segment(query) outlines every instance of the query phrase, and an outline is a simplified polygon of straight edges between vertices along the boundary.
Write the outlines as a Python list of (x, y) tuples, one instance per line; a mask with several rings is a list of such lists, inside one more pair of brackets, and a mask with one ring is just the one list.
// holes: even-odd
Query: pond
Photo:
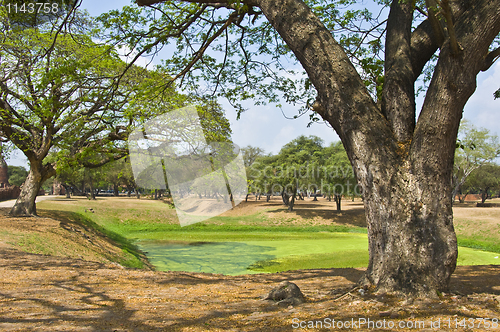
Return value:
[(220, 242), (207, 240), (203, 242), (160, 241), (144, 240), (137, 243), (139, 249), (145, 252), (150, 262), (160, 271), (182, 271), (216, 273), (232, 275), (263, 273), (247, 269), (255, 263), (286, 257), (305, 257), (304, 255), (332, 253), (336, 253), (337, 259), (342, 259), (347, 252), (357, 253), (360, 249), (367, 257), (368, 245), (366, 234), (332, 233), (325, 239), (305, 239), (275, 240), (225, 241)]
[(194, 242), (188, 243), (164, 242), (154, 241), (156, 242), (141, 241), (138, 246), (142, 251), (146, 252), (149, 260), (159, 271), (186, 271), (195, 272), (218, 273), (228, 275), (239, 275), (243, 274), (258, 273), (247, 269), (251, 265), (257, 261), (271, 259), (276, 257), (268, 252), (275, 250), (275, 247), (263, 246), (238, 242)]

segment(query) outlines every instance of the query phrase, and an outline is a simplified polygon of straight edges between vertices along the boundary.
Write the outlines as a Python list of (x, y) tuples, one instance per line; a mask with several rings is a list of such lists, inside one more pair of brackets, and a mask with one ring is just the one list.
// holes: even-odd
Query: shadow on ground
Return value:
[[(13, 249), (2, 247), (0, 253), (0, 330), (71, 331), (75, 330), (106, 331), (210, 331), (234, 329), (240, 331), (291, 331), (291, 320), (295, 317), (318, 319), (329, 317), (346, 320), (363, 318), (380, 319), (380, 313), (397, 306), (396, 301), (388, 297), (362, 298), (353, 288), (363, 273), (363, 269), (332, 269), (302, 270), (271, 274), (244, 275), (235, 277), (212, 274), (177, 272), (160, 272), (124, 269), (115, 266), (73, 259), (24, 253)], [(459, 267), (451, 282), (451, 293), (462, 295), (462, 301), (469, 301), (479, 294), (483, 298), (500, 294), (500, 266), (476, 266), (472, 267)], [(307, 302), (297, 307), (283, 306), (260, 299), (284, 279), (295, 282), (306, 296)], [(477, 313), (460, 311), (463, 306), (446, 300), (438, 303), (417, 302), (411, 309), (413, 319), (442, 315), (463, 318), (479, 317)], [(491, 304), (485, 300), (480, 304), (486, 308)], [(406, 318), (404, 311), (397, 317)]]

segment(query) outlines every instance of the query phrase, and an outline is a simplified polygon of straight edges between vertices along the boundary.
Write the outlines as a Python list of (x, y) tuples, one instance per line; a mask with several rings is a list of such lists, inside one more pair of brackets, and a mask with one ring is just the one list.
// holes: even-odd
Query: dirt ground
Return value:
[[(82, 252), (75, 256), (70, 252), (64, 254), (74, 257), (56, 257), (57, 252), (50, 255), (30, 254), (19, 250), (12, 245), (0, 240), (0, 331), (294, 331), (301, 326), (316, 331), (370, 331), (377, 330), (400, 331), (500, 331), (500, 266), (458, 267), (452, 278), (450, 290), (438, 299), (404, 300), (385, 295), (362, 294), (355, 286), (364, 269), (321, 269), (241, 276), (226, 276), (213, 274), (151, 271), (126, 269), (117, 264), (106, 263), (99, 251), (114, 251), (112, 243), (98, 238), (75, 224), (44, 218), (24, 218), (13, 220), (0, 215), (0, 234), (36, 228), (37, 234), (47, 234), (47, 242), (57, 236), (63, 241), (91, 241), (96, 247), (95, 256)], [(295, 307), (261, 300), (270, 290), (284, 280), (296, 283), (306, 297), (306, 302)], [(308, 218), (322, 212), (306, 211), (304, 206), (303, 214)], [(480, 318), (487, 318), (488, 329)], [(280, 214), (284, 211), (269, 212)]]
[(266, 216), (265, 220), (259, 221), (259, 225), (283, 226), (301, 226), (336, 225), (366, 227), (366, 221), (364, 211), (363, 202), (358, 198), (354, 201), (347, 199), (342, 200), (342, 207), (341, 211), (336, 211), (336, 203), (320, 197), (317, 201), (313, 201), (311, 197), (304, 200), (296, 200), (293, 211), (289, 212), (279, 196), (274, 196), (268, 203), (264, 197), (259, 200), (255, 200), (255, 196), (251, 196), (247, 202), (242, 202), (234, 208), (220, 215), (234, 217), (261, 213)]
[[(324, 330), (335, 330), (326, 328), (332, 319), (360, 323), (369, 320), (381, 327), (384, 320), (389, 330), (415, 331), (415, 328), (398, 328), (398, 326), (420, 326), (417, 330), (440, 331), (487, 331), (477, 318), (500, 318), (500, 266), (459, 267), (452, 280), (450, 293), (445, 294), (438, 300), (419, 300), (407, 302), (386, 296), (361, 295), (356, 289), (348, 293), (362, 274), (362, 269), (338, 269), (310, 270), (243, 276), (229, 276), (195, 273), (146, 271), (125, 269), (112, 265), (75, 259), (25, 253), (3, 246), (0, 249), (0, 330), (5, 331), (293, 331), (295, 326), (323, 323)], [(308, 302), (297, 306), (283, 306), (260, 299), (284, 279), (298, 284)], [(436, 325), (440, 318), (440, 328), (431, 328), (431, 322)], [(364, 325), (354, 330), (371, 331)], [(462, 328), (461, 323), (466, 324), (475, 328)]]

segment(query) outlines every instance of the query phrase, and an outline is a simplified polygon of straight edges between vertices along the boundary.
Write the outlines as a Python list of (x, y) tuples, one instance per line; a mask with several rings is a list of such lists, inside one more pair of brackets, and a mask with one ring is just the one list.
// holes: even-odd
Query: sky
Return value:
[[(243, 104), (248, 110), (241, 115), (240, 120), (236, 120), (236, 111), (224, 100), (219, 100), (222, 105), (231, 124), (233, 142), (241, 147), (250, 145), (262, 148), (267, 153), (277, 153), (284, 144), (301, 135), (315, 135), (321, 137), (327, 145), (332, 142), (339, 141), (338, 137), (332, 128), (323, 123), (315, 123), (308, 128), (309, 118), (307, 114), (297, 119), (291, 120), (284, 118), (283, 113), (289, 117), (293, 117), (298, 112), (294, 107), (283, 104), (282, 111), (273, 105), (256, 106), (249, 103)], [(500, 99), (494, 100), (493, 94), (500, 86), (500, 61), (498, 61), (487, 71), (478, 75), (476, 91), (465, 106), (463, 118), (467, 119), (476, 126), (486, 128), (493, 134), (500, 136)], [(83, 0), (83, 8), (87, 9), (92, 16), (114, 9), (118, 9), (131, 2), (127, 0)], [(17, 151), (6, 161), (10, 165), (27, 166), (27, 161), (21, 152)], [(417, 98), (417, 110), (422, 105), (422, 98)]]

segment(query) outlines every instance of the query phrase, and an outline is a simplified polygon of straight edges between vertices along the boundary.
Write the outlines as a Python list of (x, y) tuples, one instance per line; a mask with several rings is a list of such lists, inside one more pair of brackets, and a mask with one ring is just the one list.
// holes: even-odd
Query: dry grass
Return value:
[[(282, 202), (281, 197), (274, 197), (267, 203), (265, 198), (255, 201), (252, 195), (248, 202), (242, 202), (233, 209), (221, 214), (222, 217), (239, 217), (251, 215), (259, 215), (263, 217), (259, 225), (266, 226), (302, 226), (325, 225), (336, 225), (349, 226), (366, 227), (363, 203), (358, 199), (353, 202), (350, 200), (342, 200), (342, 211), (336, 211), (336, 206), (335, 202), (320, 198), (316, 202), (311, 198), (303, 200), (297, 200), (294, 206), (294, 210), (290, 212)], [(241, 225), (249, 222), (242, 221)]]
[(473, 204), (466, 203), (464, 204), (456, 204), (453, 209), (454, 215), (454, 224), (457, 236), (463, 236), (477, 238), (481, 238), (496, 239), (500, 244), (500, 208), (496, 207), (477, 207)]

